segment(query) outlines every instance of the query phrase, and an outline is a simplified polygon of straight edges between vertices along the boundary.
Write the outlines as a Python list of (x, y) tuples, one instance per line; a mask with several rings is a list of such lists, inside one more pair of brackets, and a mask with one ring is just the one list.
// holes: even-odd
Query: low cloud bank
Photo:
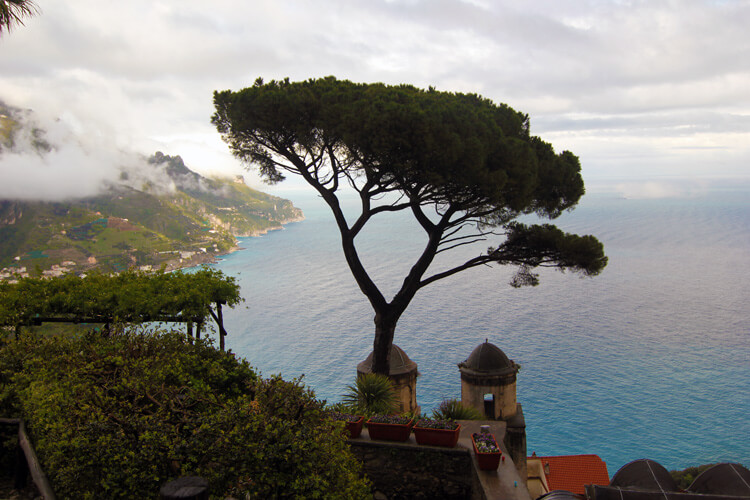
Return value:
[[(166, 165), (152, 163), (142, 154), (121, 149), (96, 129), (87, 129), (69, 115), (58, 118), (45, 118), (28, 111), (22, 111), (0, 107), (0, 115), (3, 115), (5, 135), (0, 136), (0, 199), (56, 201), (101, 195), (116, 185), (163, 194), (174, 192), (177, 188), (173, 179), (167, 174)], [(190, 176), (178, 176), (181, 188), (202, 189), (201, 182)]]

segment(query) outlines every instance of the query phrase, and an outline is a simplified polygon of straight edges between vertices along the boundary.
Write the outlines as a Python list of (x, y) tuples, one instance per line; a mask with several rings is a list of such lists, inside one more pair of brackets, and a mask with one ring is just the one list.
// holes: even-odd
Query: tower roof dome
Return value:
[(677, 492), (678, 488), (676, 483), (667, 469), (657, 462), (649, 459), (637, 459), (625, 465), (618, 470), (612, 478), (610, 484), (611, 487), (659, 492)]
[[(408, 373), (417, 369), (417, 364), (408, 357), (407, 354), (398, 346), (392, 343), (390, 354), (390, 364), (389, 375), (398, 375)], [(372, 365), (373, 352), (371, 351), (365, 360), (360, 363), (357, 367), (358, 371), (362, 373), (370, 373)]]
[(486, 340), (485, 342), (476, 347), (465, 361), (459, 364), (459, 368), (463, 371), (472, 371), (478, 374), (498, 375), (515, 372), (517, 371), (517, 365), (511, 360), (507, 356), (501, 349)]

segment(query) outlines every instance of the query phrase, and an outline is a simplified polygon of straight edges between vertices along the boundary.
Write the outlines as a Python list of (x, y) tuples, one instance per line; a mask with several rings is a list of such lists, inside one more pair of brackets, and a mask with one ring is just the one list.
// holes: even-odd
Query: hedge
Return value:
[(361, 465), (351, 456), (339, 425), (325, 416), (324, 405), (301, 382), (259, 377), (247, 362), (217, 350), (205, 341), (188, 342), (181, 333), (163, 332), (141, 333), (131, 332), (109, 338), (92, 333), (76, 337), (28, 335), (16, 340), (10, 332), (0, 333), (0, 416), (25, 418), (40, 459), (59, 498), (91, 499), (157, 498), (159, 487), (170, 479), (192, 474), (208, 479), (212, 498), (368, 498), (369, 486), (361, 474)]

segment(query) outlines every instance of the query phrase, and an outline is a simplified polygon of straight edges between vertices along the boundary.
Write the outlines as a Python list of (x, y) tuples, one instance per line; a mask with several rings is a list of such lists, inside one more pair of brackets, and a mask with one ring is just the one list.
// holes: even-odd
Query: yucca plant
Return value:
[(485, 418), (483, 414), (474, 408), (463, 405), (464, 404), (455, 399), (448, 399), (443, 401), (437, 409), (433, 410), (433, 418), (437, 420), (447, 420), (451, 421), (460, 420), (482, 420)]
[(369, 417), (374, 414), (388, 414), (395, 413), (398, 408), (398, 404), (392, 383), (388, 377), (381, 374), (368, 373), (359, 375), (356, 380), (355, 384), (347, 386), (348, 391), (343, 396), (343, 404), (352, 411)]

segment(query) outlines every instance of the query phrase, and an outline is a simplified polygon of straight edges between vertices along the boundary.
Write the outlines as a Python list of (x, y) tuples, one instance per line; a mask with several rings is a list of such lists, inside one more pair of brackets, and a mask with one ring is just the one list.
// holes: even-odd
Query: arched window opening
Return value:
[(484, 394), (484, 411), (486, 418), (493, 420), (496, 418), (495, 413), (495, 395), (490, 393), (486, 393), (488, 394)]

